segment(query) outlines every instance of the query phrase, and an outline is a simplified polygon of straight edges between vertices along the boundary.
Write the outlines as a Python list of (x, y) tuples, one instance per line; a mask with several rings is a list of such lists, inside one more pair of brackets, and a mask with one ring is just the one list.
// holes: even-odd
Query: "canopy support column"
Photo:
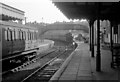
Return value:
[(100, 21), (101, 20), (97, 19), (97, 48), (96, 61), (96, 71), (100, 72), (101, 70), (101, 59), (100, 46)]
[(91, 32), (91, 57), (94, 57), (94, 26), (93, 25), (94, 21), (92, 20), (90, 20), (90, 24)]
[(110, 48), (113, 55), (113, 29), (112, 31), (113, 27), (113, 22), (111, 22), (110, 27)]
[(91, 39), (92, 41), (91, 32), (92, 34), (91, 29), (91, 24), (89, 22), (89, 28), (90, 26), (89, 31), (89, 36), (90, 34), (89, 39), (89, 48), (91, 52)]
[(97, 11), (97, 48), (96, 61), (96, 71), (100, 72), (101, 70), (101, 59), (100, 46), (100, 3), (97, 3), (97, 8), (98, 6)]

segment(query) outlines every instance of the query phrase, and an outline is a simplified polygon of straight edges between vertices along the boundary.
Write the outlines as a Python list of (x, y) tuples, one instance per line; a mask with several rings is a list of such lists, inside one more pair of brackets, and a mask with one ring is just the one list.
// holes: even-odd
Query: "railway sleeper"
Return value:
[(36, 57), (34, 60), (33, 58), (30, 62), (30, 60), (17, 67), (11, 70), (13, 72), (17, 72), (21, 70), (23, 68), (35, 62), (36, 62)]
[(23, 68), (35, 62), (30, 62), (32, 61), (25, 63), (22, 65), (11, 70), (13, 72), (17, 72), (21, 70)]

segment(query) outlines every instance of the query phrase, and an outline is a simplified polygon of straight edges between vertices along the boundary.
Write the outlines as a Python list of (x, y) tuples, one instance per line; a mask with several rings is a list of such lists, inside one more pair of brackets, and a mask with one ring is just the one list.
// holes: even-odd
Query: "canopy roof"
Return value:
[[(101, 0), (105, 2), (100, 2), (101, 3), (97, 2), (92, 2), (95, 1), (101, 1), (99, 0), (84, 0), (84, 3), (83, 0), (77, 0), (73, 1), (75, 0), (72, 1), (70, 0), (72, 2), (67, 1), (53, 0), (52, 0), (55, 5), (61, 10), (59, 11), (62, 11), (64, 15), (68, 17), (70, 19), (83, 19), (83, 18), (91, 20), (96, 20), (98, 16), (100, 16), (98, 17), (102, 20), (106, 20), (107, 19), (111, 21), (116, 21), (114, 22), (120, 23), (120, 2), (106, 2), (104, 1), (106, 0)], [(111, 0), (114, 1), (120, 1), (118, 0)], [(89, 1), (90, 2), (85, 2), (85, 1)]]

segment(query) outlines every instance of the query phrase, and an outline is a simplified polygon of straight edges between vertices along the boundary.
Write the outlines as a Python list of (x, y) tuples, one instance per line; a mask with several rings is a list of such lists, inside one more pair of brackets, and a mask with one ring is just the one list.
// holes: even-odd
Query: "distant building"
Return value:
[(0, 3), (0, 20), (5, 21), (19, 21), (17, 22), (22, 23), (22, 19), (23, 21), (25, 19), (24, 14), (25, 12), (16, 8), (10, 6), (3, 3)]
[[(102, 20), (104, 21), (100, 21), (100, 36), (101, 42), (108, 43), (110, 43), (110, 21), (108, 20)], [(112, 29), (112, 39), (113, 43), (120, 43), (120, 24), (116, 25), (115, 25), (111, 27)], [(95, 21), (94, 24), (94, 44), (97, 44), (97, 21)]]

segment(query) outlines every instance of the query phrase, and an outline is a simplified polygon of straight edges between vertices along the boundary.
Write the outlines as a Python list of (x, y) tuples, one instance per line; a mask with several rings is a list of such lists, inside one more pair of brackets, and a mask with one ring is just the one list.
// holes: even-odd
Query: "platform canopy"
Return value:
[(85, 19), (92, 20), (96, 20), (98, 16), (100, 16), (98, 17), (102, 20), (107, 20), (105, 19), (112, 21), (114, 21), (120, 23), (120, 4), (119, 0), (52, 0), (52, 1), (59, 10), (66, 16), (68, 17), (66, 18), (73, 19)]

